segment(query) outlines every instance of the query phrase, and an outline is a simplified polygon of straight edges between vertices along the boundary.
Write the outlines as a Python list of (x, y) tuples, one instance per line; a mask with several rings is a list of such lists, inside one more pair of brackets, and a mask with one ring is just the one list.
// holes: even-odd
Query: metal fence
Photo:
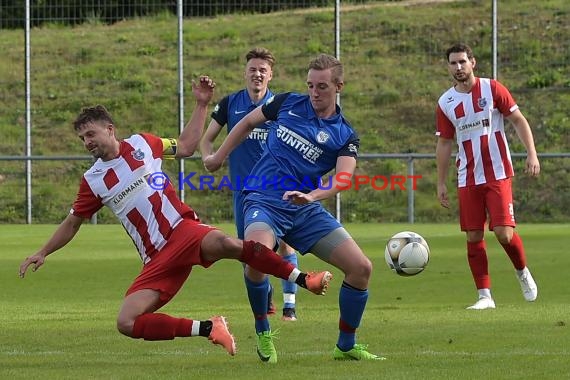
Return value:
[[(73, 25), (95, 20), (106, 23), (112, 23), (130, 18), (150, 16), (167, 12), (176, 14), (179, 6), (184, 17), (209, 17), (235, 13), (264, 13), (295, 9), (330, 6), (335, 4), (335, 0), (276, 0), (272, 1), (224, 0), (203, 1), (197, 0), (187, 1), (165, 0), (138, 0), (116, 1), (86, 0), (46, 0), (40, 1), (2, 0), (2, 14), (0, 14), (0, 29), (11, 28), (23, 28), (26, 22), (26, 3), (29, 3), (31, 26), (40, 26), (46, 23), (59, 23), (67, 25)], [(345, 0), (344, 4), (361, 4), (371, 2), (360, 0)]]
[[(340, 56), (347, 64), (347, 79), (365, 72), (369, 79), (358, 88), (349, 85), (340, 99), (351, 119), (361, 117), (380, 125), (386, 116), (398, 113), (400, 125), (418, 125), (418, 136), (432, 136), (434, 103), (449, 83), (440, 57), (450, 41), (466, 40), (477, 49), (478, 64), (481, 76), (497, 76), (504, 82), (516, 84), (511, 88), (534, 129), (543, 154), (543, 178), (533, 182), (520, 175), (516, 177), (515, 192), (519, 217), (524, 220), (546, 221), (567, 219), (570, 212), (568, 181), (570, 166), (566, 152), (570, 151), (570, 123), (567, 110), (570, 91), (570, 10), (552, 5), (565, 2), (500, 1), (412, 1), (390, 2), (341, 1), (214, 1), (170, 2), (172, 7), (165, 11), (160, 0), (128, 0), (113, 8), (100, 8), (100, 1), (78, 0), (29, 1), (3, 0), (0, 18), (0, 108), (0, 129), (3, 133), (0, 145), (0, 223), (56, 222), (68, 211), (82, 173), (91, 163), (82, 156), (81, 146), (68, 141), (69, 123), (80, 109), (96, 100), (111, 108), (120, 125), (149, 131), (170, 136), (183, 126), (186, 114), (184, 79), (196, 75), (198, 67), (231, 66), (237, 75), (242, 69), (241, 55), (254, 44), (273, 45), (288, 35), (279, 24), (279, 17), (300, 18), (307, 37), (288, 50), (280, 52), (278, 61), (288, 62), (323, 51)], [(370, 133), (362, 137), (370, 152), (395, 153), (367, 155), (357, 169), (364, 174), (408, 175), (410, 169), (424, 177), (416, 191), (376, 191), (368, 186), (356, 192), (342, 192), (339, 203), (327, 202), (346, 221), (424, 222), (456, 220), (455, 213), (443, 213), (435, 199), (435, 163), (433, 159), (434, 140), (418, 137), (407, 148)], [(212, 222), (231, 221), (230, 193), (206, 191), (183, 194), (205, 219)], [(282, 12), (276, 17), (257, 17), (259, 33), (242, 25), (229, 25), (214, 38), (200, 28), (201, 22), (224, 20), (225, 14), (242, 13), (270, 14), (283, 9), (302, 9), (296, 13)], [(291, 89), (291, 78), (305, 75), (304, 58), (301, 64), (290, 64), (280, 70), (273, 82), (278, 89)], [(228, 77), (220, 74), (219, 94), (225, 94), (242, 86), (240, 75)], [(172, 173), (202, 170), (196, 160), (185, 160), (185, 168), (170, 162), (167, 166)], [(129, 54), (128, 68), (106, 60), (106, 52)], [(397, 77), (397, 65), (416, 65), (417, 78)], [(436, 76), (418, 92), (412, 94), (407, 87), (408, 81)], [(420, 14), (450, 13), (436, 25), (423, 22)], [(133, 40), (132, 30), (153, 28), (148, 41)], [(367, 40), (372, 34), (383, 36), (381, 45), (371, 46)], [(392, 138), (404, 140), (414, 137), (398, 134), (398, 125), (392, 125)], [(156, 80), (149, 81), (138, 73), (149, 69)], [(115, 222), (111, 216), (102, 211), (99, 222)], [(538, 67), (527, 64), (531, 55), (540, 62)], [(53, 36), (59, 36), (63, 43), (52, 47)], [(134, 23), (115, 23), (134, 15)], [(522, 172), (522, 160), (516, 159), (517, 172)], [(444, 29), (447, 41), (438, 37)], [(465, 14), (469, 14), (469, 23), (465, 24)], [(65, 160), (53, 159), (68, 154)], [(171, 111), (163, 111), (165, 102)], [(514, 151), (522, 151), (515, 143)], [(387, 11), (375, 13), (381, 7)]]
[[(352, 181), (361, 184), (358, 188), (354, 186), (340, 195), (340, 218), (346, 222), (393, 222), (406, 223), (443, 221), (447, 222), (457, 220), (456, 206), (450, 211), (441, 208), (436, 198), (434, 162), (435, 154), (362, 154), (356, 175), (364, 179)], [(57, 223), (69, 210), (76, 193), (80, 174), (92, 164), (92, 158), (88, 156), (0, 156), (0, 162), (3, 168), (0, 178), (0, 185), (19, 195), (14, 202), (9, 203), (3, 200), (0, 223), (25, 223), (25, 202), (22, 190), (25, 184), (24, 161), (31, 160), (39, 178), (50, 177), (34, 188), (34, 222), (45, 223)], [(519, 174), (514, 177), (514, 192), (516, 216), (518, 220), (549, 222), (566, 220), (564, 211), (569, 209), (570, 183), (567, 179), (570, 171), (570, 153), (540, 153), (542, 172), (540, 179), (531, 179), (522, 174), (525, 154), (515, 153), (511, 156)], [(197, 158), (189, 158), (182, 178), (196, 171), (197, 175), (186, 183), (179, 177), (176, 165), (167, 165), (166, 173), (172, 180), (173, 186), (186, 188), (186, 201), (194, 208), (204, 221), (211, 223), (231, 222), (233, 218), (231, 190), (216, 188), (223, 173), (217, 174), (213, 184), (200, 182), (195, 179), (206, 173), (201, 172), (201, 161)], [(546, 194), (553, 184), (548, 179), (563, 176), (555, 198), (545, 199), (541, 194)], [(91, 222), (115, 223), (114, 216), (104, 208)], [(449, 187), (451, 204), (456, 205), (456, 189)], [(329, 200), (324, 203), (331, 211), (336, 209), (335, 200)], [(389, 163), (381, 173), (377, 169), (380, 162)], [(5, 183), (6, 177), (11, 177), (11, 182)]]

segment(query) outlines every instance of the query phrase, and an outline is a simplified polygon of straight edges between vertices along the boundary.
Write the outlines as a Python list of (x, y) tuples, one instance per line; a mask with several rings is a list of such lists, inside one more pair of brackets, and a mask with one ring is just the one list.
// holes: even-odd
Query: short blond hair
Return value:
[(330, 68), (332, 76), (332, 81), (336, 84), (342, 83), (344, 74), (343, 66), (341, 62), (335, 57), (331, 55), (325, 54), (320, 54), (309, 63), (308, 69), (321, 70), (326, 70)]

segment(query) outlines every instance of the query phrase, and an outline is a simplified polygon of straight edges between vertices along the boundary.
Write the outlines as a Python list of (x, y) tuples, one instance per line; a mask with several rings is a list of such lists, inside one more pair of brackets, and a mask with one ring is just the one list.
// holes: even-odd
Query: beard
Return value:
[(98, 147), (94, 147), (94, 148), (88, 150), (91, 155), (96, 159), (98, 159), (102, 157), (103, 155), (101, 151)]
[(457, 73), (453, 74), (454, 79), (459, 82), (463, 82), (467, 80), (468, 80), (469, 77), (470, 76), (465, 73)]

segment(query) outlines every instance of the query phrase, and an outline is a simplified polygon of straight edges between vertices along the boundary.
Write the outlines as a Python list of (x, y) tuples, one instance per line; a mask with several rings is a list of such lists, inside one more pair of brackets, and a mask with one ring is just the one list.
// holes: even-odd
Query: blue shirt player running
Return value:
[[(336, 97), (343, 87), (343, 66), (336, 58), (323, 53), (310, 62), (307, 78), (308, 95), (289, 93), (277, 95), (250, 113), (236, 125), (216, 153), (204, 159), (207, 170), (217, 170), (227, 156), (254, 127), (268, 120), (277, 121), (270, 127), (266, 149), (250, 175), (258, 177), (258, 182), (251, 183), (244, 202), (245, 224), (245, 237), (272, 247), (277, 239), (282, 239), (303, 254), (310, 252), (344, 272), (344, 280), (339, 293), (340, 318), (338, 339), (333, 351), (333, 358), (337, 360), (381, 360), (385, 358), (368, 352), (366, 346), (356, 343), (355, 333), (360, 324), (368, 298), (368, 285), (372, 270), (371, 262), (344, 228), (318, 201), (334, 196), (344, 185), (333, 176), (322, 184), (322, 177), (333, 169), (342, 174), (343, 181), (355, 171), (359, 137), (344, 117), (336, 101)], [(273, 363), (277, 362), (277, 354), (273, 341), (273, 334), (268, 324), (265, 331), (257, 334), (257, 349), (260, 360)]]
[[(203, 158), (212, 153), (215, 140), (225, 124), (228, 134), (240, 120), (258, 106), (264, 103), (274, 95), (267, 86), (272, 78), (272, 71), (275, 59), (272, 53), (265, 48), (257, 47), (250, 50), (246, 55), (246, 65), (244, 73), (246, 88), (224, 97), (217, 105), (211, 115), (212, 119), (200, 143), (200, 148)], [(272, 122), (268, 121), (255, 127), (242, 142), (229, 154), (229, 171), (233, 192), (233, 209), (238, 238), (243, 239), (244, 231), (243, 202), (245, 195), (241, 190), (244, 182), (261, 156), (265, 146), (269, 126)], [(268, 277), (258, 272), (250, 272), (246, 266), (244, 277), (250, 303), (254, 314), (257, 321), (267, 319), (267, 315), (275, 313), (275, 308), (272, 301), (273, 290)], [(296, 296), (297, 284), (282, 280), (283, 300), (283, 310), (282, 319), (286, 321), (296, 321)], [(297, 256), (295, 250), (281, 241), (277, 251), (285, 260), (298, 267)], [(256, 322), (257, 325), (264, 326), (264, 322)]]

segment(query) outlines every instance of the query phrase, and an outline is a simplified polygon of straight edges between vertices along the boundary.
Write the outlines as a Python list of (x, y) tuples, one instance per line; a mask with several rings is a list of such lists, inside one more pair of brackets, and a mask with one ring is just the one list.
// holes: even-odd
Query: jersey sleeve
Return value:
[(455, 135), (455, 127), (441, 108), (438, 103), (436, 110), (436, 136), (449, 139), (453, 139)]
[(504, 85), (499, 82), (495, 80), (491, 80), (491, 90), (493, 95), (493, 99), (495, 103), (495, 107), (505, 116), (509, 116), (513, 112), (519, 108), (509, 91)]
[(151, 147), (152, 153), (154, 158), (175, 158), (177, 150), (177, 139), (173, 138), (161, 138), (152, 134), (146, 133), (141, 133), (141, 135), (149, 145)]
[(267, 102), (262, 105), (262, 112), (268, 120), (277, 120), (280, 109), (283, 103), (288, 97), (292, 93), (288, 92), (289, 93), (284, 93), (275, 95), (267, 100)]
[(103, 204), (101, 198), (96, 196), (91, 189), (88, 184), (84, 176), (82, 178), (76, 198), (70, 211), (70, 215), (71, 214), (87, 219), (91, 218), (97, 211), (103, 207)]
[(229, 97), (230, 96), (226, 96), (217, 104), (211, 114), (212, 119), (213, 119), (221, 126), (227, 125), (228, 119)]
[(353, 133), (345, 146), (343, 146), (339, 152), (338, 156), (347, 156), (357, 158), (358, 156), (358, 151), (360, 144), (360, 140), (357, 134)]

